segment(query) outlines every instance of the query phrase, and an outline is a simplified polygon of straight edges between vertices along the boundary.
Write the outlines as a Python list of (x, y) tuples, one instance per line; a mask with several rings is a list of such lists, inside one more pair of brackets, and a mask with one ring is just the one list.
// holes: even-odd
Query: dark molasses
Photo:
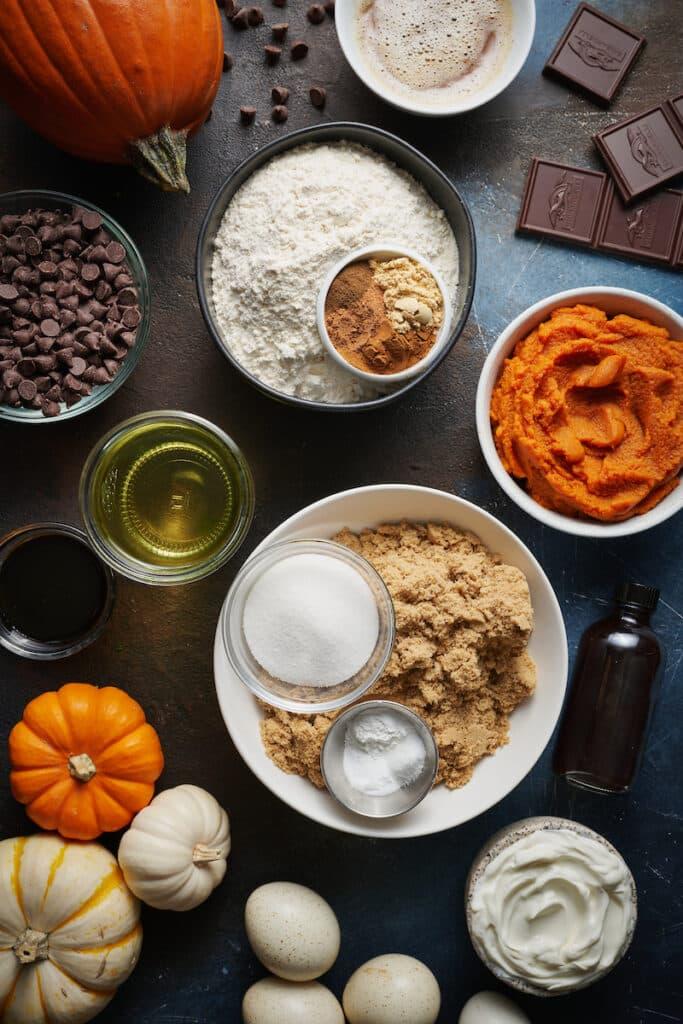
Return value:
[(29, 537), (12, 550), (0, 565), (0, 618), (5, 627), (41, 643), (76, 641), (88, 632), (99, 621), (108, 599), (108, 582), (106, 572), (96, 555), (80, 539), (58, 532)]

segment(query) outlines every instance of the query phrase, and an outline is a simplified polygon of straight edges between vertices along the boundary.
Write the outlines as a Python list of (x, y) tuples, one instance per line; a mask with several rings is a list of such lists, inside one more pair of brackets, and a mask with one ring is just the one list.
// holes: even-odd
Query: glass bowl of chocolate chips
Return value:
[(70, 195), (44, 190), (23, 190), (0, 195), (0, 418), (32, 423), (43, 423), (76, 416), (101, 403), (119, 388), (135, 369), (148, 338), (150, 323), (150, 293), (146, 268), (134, 243), (122, 227), (97, 206)]

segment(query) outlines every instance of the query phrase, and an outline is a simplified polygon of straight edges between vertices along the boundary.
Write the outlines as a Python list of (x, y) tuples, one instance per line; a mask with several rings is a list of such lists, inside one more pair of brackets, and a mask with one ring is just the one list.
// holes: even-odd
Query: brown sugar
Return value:
[[(437, 780), (454, 789), (468, 783), (477, 762), (508, 742), (509, 714), (535, 691), (536, 668), (526, 649), (534, 621), (527, 580), (519, 569), (504, 564), (475, 537), (447, 525), (402, 523), (384, 525), (357, 535), (345, 528), (335, 539), (368, 559), (381, 574), (391, 594), (396, 612), (396, 642), (385, 673), (364, 699), (389, 699), (406, 705), (420, 715), (433, 731), (439, 747), (440, 762)], [(306, 777), (317, 786), (323, 788), (319, 761), (322, 742), (336, 714), (299, 715), (265, 706), (261, 730), (266, 753), (283, 771)]]
[(325, 323), (332, 344), (347, 362), (367, 372), (382, 374), (395, 373), (408, 368), (423, 359), (435, 342), (442, 319), (442, 297), (433, 277), (413, 260), (402, 258), (383, 261), (361, 261), (348, 265), (336, 277), (329, 288), (325, 308)]

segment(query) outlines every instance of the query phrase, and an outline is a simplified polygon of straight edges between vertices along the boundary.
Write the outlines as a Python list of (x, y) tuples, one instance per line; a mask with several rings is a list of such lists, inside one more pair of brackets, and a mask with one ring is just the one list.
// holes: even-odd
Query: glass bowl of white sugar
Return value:
[(327, 733), (321, 752), (321, 772), (328, 791), (346, 809), (366, 817), (385, 818), (395, 817), (414, 809), (430, 792), (436, 779), (439, 761), (438, 747), (432, 732), (420, 716), (402, 704), (384, 700), (367, 700), (347, 709), (333, 722)]
[(317, 539), (302, 539), (273, 544), (250, 558), (234, 580), (221, 612), (221, 633), (227, 657), (240, 680), (262, 701), (290, 712), (306, 714), (339, 710), (364, 695), (381, 676), (393, 648), (395, 633), (394, 607), (384, 581), (368, 561), (339, 543)]

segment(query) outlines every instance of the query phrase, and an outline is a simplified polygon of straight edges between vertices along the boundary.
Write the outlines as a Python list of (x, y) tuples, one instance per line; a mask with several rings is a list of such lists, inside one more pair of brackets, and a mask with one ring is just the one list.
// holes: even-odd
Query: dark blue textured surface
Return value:
[[(122, 583), (111, 626), (98, 645), (63, 664), (36, 666), (0, 653), (0, 739), (4, 739), (32, 695), (72, 678), (118, 683), (140, 698), (161, 733), (167, 758), (164, 786), (190, 781), (210, 788), (231, 812), (235, 844), (227, 880), (204, 907), (184, 916), (145, 912), (146, 937), (140, 966), (100, 1020), (105, 1024), (217, 1024), (238, 1022), (241, 993), (263, 972), (246, 946), (241, 917), (248, 892), (264, 881), (283, 877), (311, 885), (329, 898), (341, 920), (344, 946), (328, 982), (338, 995), (351, 971), (369, 957), (388, 950), (412, 953), (431, 965), (445, 996), (439, 1024), (454, 1024), (466, 997), (484, 987), (498, 987), (472, 951), (465, 929), (462, 901), (464, 878), (476, 849), (502, 824), (534, 813), (567, 814), (601, 831), (621, 850), (635, 874), (640, 896), (640, 920), (629, 956), (606, 980), (580, 994), (551, 1000), (521, 1000), (534, 1024), (668, 1024), (683, 1019), (681, 865), (681, 668), (683, 653), (680, 518), (636, 538), (606, 543), (579, 541), (541, 527), (510, 504), (486, 471), (474, 433), (474, 390), (485, 353), (508, 321), (538, 297), (583, 284), (621, 285), (644, 291), (681, 310), (681, 275), (512, 235), (526, 171), (532, 154), (598, 167), (589, 134), (680, 90), (681, 0), (602, 0), (603, 9), (647, 35), (648, 45), (609, 112), (539, 74), (574, 5), (566, 0), (540, 0), (534, 50), (521, 76), (503, 96), (479, 111), (457, 119), (425, 122), (390, 109), (368, 93), (345, 67), (330, 26), (305, 27), (305, 0), (289, 0), (291, 30), (304, 29), (313, 47), (306, 62), (263, 71), (260, 48), (269, 33), (225, 34), (237, 64), (224, 83), (211, 122), (190, 149), (189, 168), (194, 190), (190, 198), (161, 196), (129, 172), (82, 165), (39, 141), (6, 111), (0, 113), (0, 188), (46, 186), (77, 192), (104, 205), (131, 231), (148, 262), (156, 301), (151, 348), (130, 382), (110, 401), (79, 421), (33, 430), (0, 424), (0, 529), (47, 517), (77, 522), (76, 493), (80, 467), (91, 445), (109, 426), (138, 411), (173, 406), (204, 414), (228, 430), (246, 451), (257, 479), (258, 514), (243, 556), (284, 517), (318, 497), (353, 485), (400, 480), (453, 490), (498, 515), (530, 546), (552, 579), (565, 615), (572, 656), (582, 629), (602, 612), (615, 582), (626, 576), (662, 587), (662, 601), (654, 623), (669, 654), (668, 673), (640, 778), (628, 798), (602, 798), (572, 792), (551, 776), (549, 751), (511, 796), (477, 820), (437, 837), (397, 843), (356, 839), (318, 827), (286, 808), (255, 780), (227, 740), (212, 688), (211, 645), (218, 609), (238, 564), (197, 586), (162, 592)], [(431, 379), (397, 407), (358, 417), (320, 417), (275, 405), (246, 387), (214, 350), (197, 310), (193, 277), (194, 242), (202, 216), (218, 184), (247, 154), (282, 130), (268, 122), (270, 84), (283, 81), (293, 87), (289, 127), (298, 128), (319, 118), (364, 120), (400, 134), (422, 149), (450, 175), (470, 204), (478, 236), (479, 270), (474, 308), (467, 329), (450, 357)], [(0, 752), (0, 836), (28, 832), (30, 824), (9, 794), (5, 749)], [(313, 81), (327, 85), (330, 99), (324, 116), (309, 107), (305, 90)], [(236, 112), (241, 103), (256, 103), (264, 121), (248, 131), (238, 126)]]

